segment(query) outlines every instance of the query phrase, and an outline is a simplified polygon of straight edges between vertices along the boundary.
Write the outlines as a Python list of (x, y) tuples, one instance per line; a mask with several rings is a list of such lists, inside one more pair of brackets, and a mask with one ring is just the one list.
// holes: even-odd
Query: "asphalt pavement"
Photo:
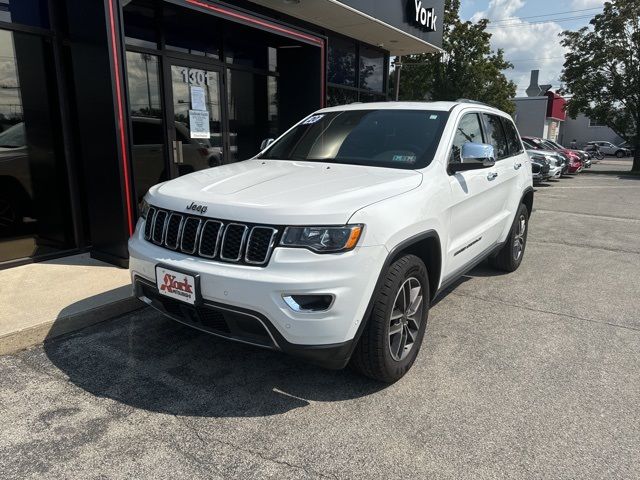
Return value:
[(640, 177), (587, 173), (538, 186), (525, 258), (517, 273), (500, 275), (482, 264), (432, 307), (425, 341), (414, 368), (398, 383), (385, 387), (348, 371), (326, 371), (276, 353), (222, 341), (174, 323), (149, 310), (112, 320), (17, 354), (0, 357), (0, 478), (27, 478), (296, 478), (554, 479), (640, 478)]

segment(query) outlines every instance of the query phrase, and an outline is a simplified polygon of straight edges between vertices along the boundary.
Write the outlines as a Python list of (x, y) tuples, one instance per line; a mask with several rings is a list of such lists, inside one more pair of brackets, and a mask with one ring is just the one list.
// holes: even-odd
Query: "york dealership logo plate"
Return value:
[(156, 282), (158, 290), (161, 295), (191, 304), (195, 304), (196, 298), (196, 282), (194, 276), (156, 266)]
[(407, 0), (407, 14), (409, 22), (423, 31), (434, 32), (437, 30), (437, 16), (435, 12), (435, 8), (426, 6), (425, 7), (424, 0)]

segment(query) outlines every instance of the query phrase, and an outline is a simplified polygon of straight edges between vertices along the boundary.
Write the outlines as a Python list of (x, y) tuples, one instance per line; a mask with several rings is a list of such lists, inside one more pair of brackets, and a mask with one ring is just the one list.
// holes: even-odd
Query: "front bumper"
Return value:
[[(149, 304), (171, 317), (195, 327), (229, 338), (300, 355), (302, 351), (331, 350), (349, 350), (365, 314), (387, 254), (385, 246), (360, 247), (342, 254), (319, 255), (304, 249), (279, 247), (275, 249), (267, 267), (259, 267), (222, 263), (194, 257), (157, 246), (144, 240), (139, 227), (129, 241), (130, 271), (137, 295)], [(190, 313), (180, 306), (171, 312), (157, 299), (164, 300), (157, 292), (155, 268), (157, 264), (198, 275), (202, 302), (201, 307), (235, 316), (252, 317), (263, 323), (269, 335), (267, 341), (246, 337), (240, 330), (219, 333), (195, 324), (202, 320), (203, 312)], [(282, 298), (288, 294), (330, 294), (336, 298), (327, 311), (308, 313), (293, 311)]]

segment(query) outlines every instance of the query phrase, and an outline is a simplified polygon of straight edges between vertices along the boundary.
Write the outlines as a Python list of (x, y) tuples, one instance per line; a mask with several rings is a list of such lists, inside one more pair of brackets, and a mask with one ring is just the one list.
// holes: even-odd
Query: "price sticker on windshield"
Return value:
[(324, 117), (324, 114), (320, 114), (318, 115), (314, 115), (308, 118), (302, 122), (303, 125), (307, 125), (314, 124), (320, 120)]

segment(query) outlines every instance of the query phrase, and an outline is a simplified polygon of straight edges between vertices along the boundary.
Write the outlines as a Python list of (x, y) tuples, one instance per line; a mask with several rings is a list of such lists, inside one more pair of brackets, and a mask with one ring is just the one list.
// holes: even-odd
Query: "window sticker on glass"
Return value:
[(314, 115), (308, 118), (302, 122), (303, 125), (307, 125), (316, 123), (317, 122), (324, 117), (324, 114), (320, 114), (318, 115)]
[(430, 120), (434, 120), (438, 119), (438, 115), (434, 114), (433, 114), (431, 115), (430, 116)]
[(392, 161), (394, 162), (407, 163), (411, 164), (415, 163), (416, 159), (416, 155), (395, 155), (392, 157)]

